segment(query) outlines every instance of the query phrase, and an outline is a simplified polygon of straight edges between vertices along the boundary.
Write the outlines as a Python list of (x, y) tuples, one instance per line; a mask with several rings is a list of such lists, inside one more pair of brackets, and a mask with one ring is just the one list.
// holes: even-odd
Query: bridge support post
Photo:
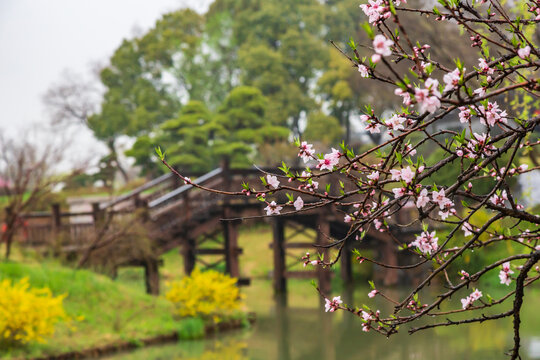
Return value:
[(145, 262), (144, 266), (145, 272), (145, 277), (146, 293), (153, 295), (159, 295), (159, 261), (156, 259), (150, 259)]
[(196, 262), (196, 240), (194, 239), (189, 238), (184, 242), (183, 247), (184, 269), (186, 275), (190, 275), (193, 270), (194, 270)]
[(92, 215), (96, 228), (102, 225), (105, 217), (104, 211), (100, 209), (100, 204), (99, 202), (96, 202), (92, 203)]
[(274, 291), (276, 295), (284, 295), (287, 291), (287, 281), (285, 275), (286, 266), (285, 261), (285, 232), (284, 234), (285, 221), (281, 218), (277, 217), (273, 219), (273, 255), (274, 259), (273, 282)]
[[(396, 266), (398, 265), (398, 260), (397, 256), (396, 244), (389, 238), (382, 240), (381, 257), (381, 261), (386, 264)], [(396, 285), (398, 282), (398, 272), (396, 269), (384, 268), (382, 269), (383, 279), (383, 283), (385, 286)]]
[[(317, 216), (317, 233), (316, 244), (321, 245), (327, 243), (325, 236), (330, 236), (330, 223), (327, 219), (328, 217), (326, 213), (323, 213)], [(323, 266), (317, 266), (317, 275), (319, 283), (319, 287), (323, 294), (328, 295), (331, 289), (331, 274), (329, 270), (322, 267)], [(321, 249), (318, 251), (324, 255), (324, 260), (328, 261), (329, 254), (328, 249)]]
[(343, 249), (341, 255), (341, 276), (345, 284), (348, 285), (352, 284), (353, 279), (352, 272), (351, 246), (352, 241), (349, 237), (346, 241)]
[(56, 203), (55, 203), (51, 205), (52, 219), (52, 235), (51, 244), (60, 245), (60, 240), (59, 236), (61, 228), (61, 219), (60, 204)]
[[(239, 264), (238, 236), (237, 223), (233, 221), (222, 221), (223, 227), (224, 242), (225, 252), (225, 261), (226, 271), (230, 276), (238, 279), (240, 275)], [(224, 210), (223, 215), (225, 219), (232, 217), (232, 212), (229, 207), (225, 207)]]

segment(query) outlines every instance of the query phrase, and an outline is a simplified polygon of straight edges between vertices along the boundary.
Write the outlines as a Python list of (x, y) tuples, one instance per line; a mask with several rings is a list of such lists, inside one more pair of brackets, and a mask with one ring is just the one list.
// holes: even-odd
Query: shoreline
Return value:
[[(176, 331), (171, 333), (158, 335), (141, 339), (126, 341), (119, 341), (101, 346), (97, 346), (77, 351), (71, 351), (59, 354), (43, 356), (24, 359), (31, 360), (60, 360), (81, 359), (96, 358), (137, 349), (144, 347), (164, 344), (181, 340), (179, 333)], [(225, 322), (221, 322), (217, 324), (209, 324), (205, 325), (204, 334), (204, 338), (216, 333), (234, 330), (241, 329), (245, 323), (242, 319), (234, 319)], [(247, 321), (252, 325), (255, 321), (255, 313), (247, 313)], [(22, 358), (17, 358), (13, 360), (22, 360)]]

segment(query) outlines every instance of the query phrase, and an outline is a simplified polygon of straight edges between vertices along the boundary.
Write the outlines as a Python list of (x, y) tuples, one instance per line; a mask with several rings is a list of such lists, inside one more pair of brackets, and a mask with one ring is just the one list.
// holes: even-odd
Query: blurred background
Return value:
[[(324, 314), (318, 294), (307, 279), (289, 279), (287, 301), (275, 301), (272, 280), (275, 264), (269, 244), (276, 235), (268, 220), (240, 228), (237, 241), (242, 250), (239, 276), (252, 279), (249, 286), (241, 288), (242, 305), (207, 313), (197, 309), (195, 316), (182, 315), (174, 295), (175, 283), (192, 298), (203, 286), (185, 291), (186, 252), (177, 248), (156, 255), (152, 240), (135, 218), (121, 218), (109, 239), (97, 224), (107, 208), (121, 212), (118, 199), (153, 199), (148, 182), (169, 174), (155, 154), (155, 147), (161, 146), (172, 166), (196, 179), (226, 163), (230, 169), (250, 169), (254, 165), (276, 168), (283, 160), (290, 166), (301, 166), (293, 138), (311, 141), (318, 152), (325, 152), (345, 141), (357, 152), (383, 142), (386, 135), (363, 132), (360, 117), (370, 107), (382, 118), (400, 109), (401, 101), (390, 86), (366, 80), (337, 48), (346, 50), (350, 38), (358, 44), (370, 44), (362, 25), (366, 20), (356, 0), (235, 0), (29, 1), (1, 0), (0, 7), (0, 204), (3, 209), (2, 242), (14, 241), (14, 247), (0, 266), (0, 279), (13, 281), (1, 290), (7, 293), (16, 282), (28, 276), (31, 287), (50, 289), (55, 297), (65, 293), (66, 319), (44, 343), (29, 341), (22, 346), (9, 334), (0, 339), (0, 358), (31, 358), (87, 349), (123, 341), (141, 345), (141, 339), (175, 333), (183, 334), (180, 342), (117, 355), (111, 358), (170, 359), (354, 359), (362, 357), (386, 359), (496, 359), (512, 345), (507, 323), (490, 323), (459, 329), (447, 328), (388, 340), (361, 332), (361, 322), (348, 314)], [(469, 70), (477, 64), (478, 56), (456, 27), (427, 18), (401, 16), (410, 36), (423, 44), (447, 44), (430, 48), (431, 56), (450, 68), (458, 56)], [(524, 310), (525, 359), (540, 359), (540, 321), (532, 305)], [(370, 290), (366, 280), (376, 276), (377, 268), (353, 263), (354, 285), (347, 300), (360, 305)], [(128, 249), (156, 262), (162, 282), (161, 297), (146, 295), (151, 265), (121, 262)], [(539, 174), (531, 173), (514, 185), (522, 201), (532, 207), (540, 201)], [(73, 245), (73, 239), (88, 238), (90, 231), (107, 239), (106, 245), (91, 239), (98, 251), (76, 255), (58, 250)], [(241, 322), (245, 329), (203, 338), (209, 322), (215, 324), (233, 319)], [(458, 176), (459, 165), (431, 180), (442, 186)], [(340, 294), (346, 291), (338, 266), (334, 271), (331, 293)], [(304, 249), (295, 248), (287, 254), (295, 261), (290, 270), (301, 271)], [(462, 264), (470, 268), (499, 255), (496, 251), (483, 259), (467, 258)], [(317, 237), (314, 229), (304, 229), (298, 241), (309, 244)], [(423, 155), (429, 163), (444, 155), (436, 149), (424, 149)], [(410, 0), (410, 6), (432, 8), (435, 1)], [(209, 268), (228, 273), (227, 265), (210, 266), (198, 265), (202, 269)], [(460, 129), (459, 122), (451, 117), (443, 126)], [(498, 279), (485, 284), (496, 297)], [(376, 298), (371, 305), (384, 310), (392, 309)], [(405, 291), (395, 284), (388, 290), (397, 297)], [(371, 56), (370, 49), (360, 46), (359, 56)], [(227, 241), (222, 233), (214, 235), (218, 245)], [(250, 326), (247, 313), (255, 312), (257, 320)], [(298, 229), (286, 228), (285, 236), (297, 235)], [(477, 186), (490, 187), (489, 179)], [(538, 290), (530, 296), (540, 299)], [(537, 161), (533, 156), (524, 163)]]

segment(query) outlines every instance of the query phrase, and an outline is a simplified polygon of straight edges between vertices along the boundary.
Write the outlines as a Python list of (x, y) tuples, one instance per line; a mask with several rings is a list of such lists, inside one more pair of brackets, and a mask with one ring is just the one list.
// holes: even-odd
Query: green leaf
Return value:
[(158, 145), (155, 149), (155, 151), (161, 161), (164, 161), (165, 157), (165, 153), (163, 152), (162, 151), (160, 147)]

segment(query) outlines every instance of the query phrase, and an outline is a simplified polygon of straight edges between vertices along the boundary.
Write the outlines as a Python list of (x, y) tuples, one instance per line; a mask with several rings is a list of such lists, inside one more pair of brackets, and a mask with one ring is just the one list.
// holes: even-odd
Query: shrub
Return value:
[(201, 316), (205, 318), (211, 317), (217, 321), (223, 316), (231, 313), (242, 305), (240, 292), (236, 284), (237, 279), (231, 277), (213, 270), (202, 272), (196, 268), (190, 276), (184, 277), (182, 280), (170, 283), (170, 289), (166, 295), (167, 299), (174, 303), (177, 315), (181, 317), (192, 317)]
[(10, 279), (6, 279), (0, 282), (0, 347), (8, 347), (19, 344), (24, 344), (32, 341), (45, 342), (45, 337), (53, 334), (55, 326), (57, 322), (68, 319), (63, 306), (63, 300), (66, 296), (66, 294), (54, 297), (48, 288), (37, 289), (35, 288), (30, 288), (28, 278), (23, 278), (17, 283), (13, 283)]

